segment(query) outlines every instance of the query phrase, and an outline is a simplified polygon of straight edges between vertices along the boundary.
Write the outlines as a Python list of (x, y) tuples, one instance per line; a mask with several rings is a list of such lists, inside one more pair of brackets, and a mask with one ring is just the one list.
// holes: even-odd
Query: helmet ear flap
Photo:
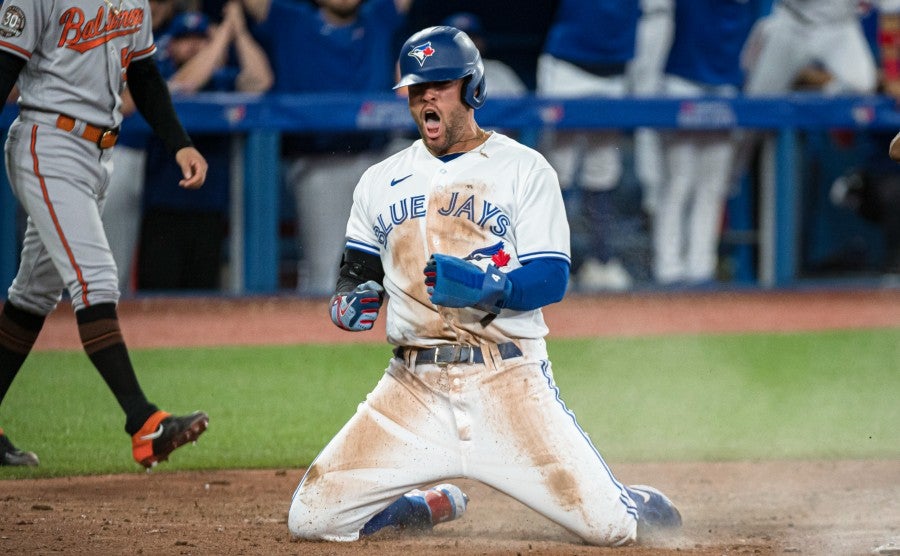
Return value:
[(464, 102), (475, 109), (480, 108), (484, 103), (486, 99), (486, 85), (483, 70), (477, 71), (468, 77), (464, 85)]

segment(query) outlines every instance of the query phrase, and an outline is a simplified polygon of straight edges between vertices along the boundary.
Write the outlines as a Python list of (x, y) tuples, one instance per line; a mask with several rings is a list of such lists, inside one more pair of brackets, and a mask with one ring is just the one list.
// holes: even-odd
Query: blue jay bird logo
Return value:
[(501, 241), (493, 245), (479, 249), (473, 250), (471, 253), (462, 259), (467, 260), (477, 261), (482, 259), (491, 257), (503, 249), (503, 242)]
[(507, 265), (510, 259), (509, 255), (503, 251), (504, 243), (501, 241), (493, 245), (472, 251), (470, 254), (463, 258), (463, 260), (476, 261), (488, 258), (499, 268), (501, 268)]
[(436, 51), (432, 46), (430, 41), (420, 45), (419, 45), (411, 49), (407, 55), (416, 59), (421, 67), (424, 65), (426, 59), (436, 53)]

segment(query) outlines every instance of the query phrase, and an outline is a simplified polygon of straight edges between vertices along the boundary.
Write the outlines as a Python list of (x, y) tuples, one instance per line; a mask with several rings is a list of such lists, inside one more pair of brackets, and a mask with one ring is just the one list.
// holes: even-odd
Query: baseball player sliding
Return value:
[(447, 482), (424, 491), (419, 488), (456, 477), (473, 478), (513, 497), (595, 545), (621, 545), (633, 541), (645, 527), (680, 526), (680, 512), (655, 488), (620, 484), (560, 398), (543, 338), (548, 331), (540, 307), (561, 300), (566, 290), (570, 260), (569, 231), (557, 175), (540, 154), (499, 133), (480, 129), (473, 114), (485, 101), (487, 91), (480, 54), (466, 34), (453, 27), (432, 27), (412, 35), (402, 47), (399, 58), (401, 79), (395, 88), (408, 87), (408, 106), (421, 138), (409, 147), (367, 170), (356, 187), (340, 274), (331, 306), (332, 322), (348, 331), (370, 330), (387, 295), (387, 337), (396, 349), (382, 378), (348, 422), (310, 466), (293, 496), (288, 524), (295, 538), (352, 541), (386, 527), (428, 526), (461, 516), (469, 499)]
[[(147, 469), (166, 459), (174, 449), (197, 438), (207, 427), (208, 417), (202, 412), (176, 417), (149, 402), (138, 383), (119, 325), (117, 314), (118, 288), (117, 271), (100, 218), (112, 170), (111, 156), (122, 118), (119, 108), (126, 78), (137, 108), (170, 149), (184, 174), (180, 186), (191, 189), (203, 186), (207, 169), (205, 158), (196, 150), (176, 117), (167, 88), (152, 57), (155, 51), (147, 0), (12, 0), (3, 3), (0, 16), (0, 98), (6, 99), (17, 82), (19, 89), (19, 114), (10, 128), (5, 146), (5, 164), (13, 192), (28, 216), (20, 265), (0, 315), (0, 398), (1, 402), (38, 336), (47, 315), (56, 308), (64, 287), (70, 294), (83, 347), (125, 413), (125, 430), (132, 438), (133, 458)], [(16, 448), (0, 430), (0, 465), (38, 465), (37, 455)]]

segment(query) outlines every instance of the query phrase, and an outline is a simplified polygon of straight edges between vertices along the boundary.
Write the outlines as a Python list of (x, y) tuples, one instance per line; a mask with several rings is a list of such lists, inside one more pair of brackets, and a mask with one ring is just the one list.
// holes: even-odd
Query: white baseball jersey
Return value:
[[(473, 309), (438, 308), (429, 302), (422, 273), (428, 256), (436, 252), (464, 258), (484, 268), (490, 263), (508, 272), (537, 257), (569, 260), (569, 231), (556, 173), (540, 154), (495, 131), (482, 146), (466, 153), (435, 159), (420, 141), (366, 171), (357, 187), (348, 227), (348, 247), (379, 255), (385, 270), (384, 285), (389, 295), (387, 333), (392, 344), (411, 346), (459, 343), (477, 344), (484, 360), (437, 365), (409, 350), (393, 358), (377, 386), (358, 407), (355, 414), (312, 463), (293, 496), (287, 522), (292, 535), (299, 538), (350, 541), (357, 539), (364, 524), (404, 492), (453, 477), (468, 477), (506, 493), (594, 545), (626, 544), (635, 538), (637, 509), (561, 399), (555, 383), (543, 336), (548, 332), (540, 311), (503, 311), (487, 328), (478, 323), (486, 313)], [(498, 343), (514, 343), (518, 354), (504, 356)]]
[(479, 343), (479, 337), (492, 342), (542, 338), (548, 331), (540, 310), (524, 311), (503, 310), (487, 329), (479, 323), (486, 313), (472, 308), (438, 308), (430, 302), (424, 283), (423, 269), (430, 255), (438, 253), (464, 258), (484, 269), (492, 263), (506, 273), (533, 259), (547, 257), (570, 261), (569, 230), (557, 175), (541, 154), (495, 131), (480, 148), (445, 160), (433, 157), (419, 139), (406, 149), (367, 170), (357, 186), (347, 230), (347, 247), (380, 256), (385, 272), (384, 286), (390, 298), (387, 309), (387, 337), (392, 344), (422, 347), (445, 343)]
[(0, 19), (0, 48), (29, 61), (19, 76), (20, 106), (48, 112), (63, 113), (101, 127), (116, 127), (123, 117), (118, 109), (125, 80), (125, 70), (131, 61), (151, 56), (155, 52), (148, 0), (10, 0), (3, 3)]

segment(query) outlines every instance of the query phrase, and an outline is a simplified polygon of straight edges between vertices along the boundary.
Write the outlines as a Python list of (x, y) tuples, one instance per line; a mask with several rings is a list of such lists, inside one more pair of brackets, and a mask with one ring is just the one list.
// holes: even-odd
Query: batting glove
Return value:
[(342, 329), (350, 331), (365, 331), (371, 329), (377, 317), (383, 301), (384, 288), (372, 279), (359, 285), (352, 292), (336, 293), (331, 299), (331, 319), (335, 325)]
[(504, 301), (512, 292), (512, 285), (506, 275), (493, 265), (489, 265), (484, 272), (476, 265), (456, 257), (440, 254), (433, 254), (424, 267), (425, 283), (431, 302), (437, 305), (456, 308), (471, 307), (498, 315)]

